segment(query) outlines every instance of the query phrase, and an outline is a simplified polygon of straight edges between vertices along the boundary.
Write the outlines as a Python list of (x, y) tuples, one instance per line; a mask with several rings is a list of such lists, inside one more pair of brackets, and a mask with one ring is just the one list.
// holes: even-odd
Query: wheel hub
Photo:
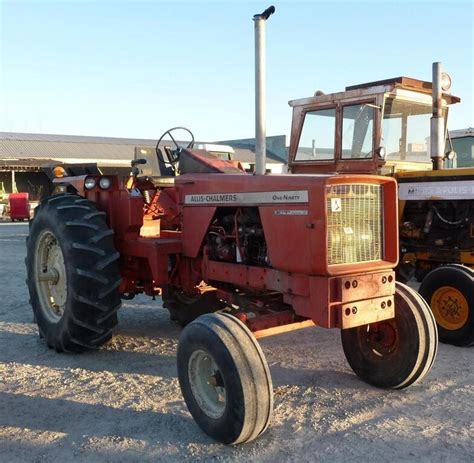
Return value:
[(450, 330), (456, 330), (461, 328), (467, 322), (469, 311), (468, 304), (466, 298), (457, 288), (446, 286), (437, 289), (432, 295), (431, 306), (437, 321), (443, 328)]
[(51, 231), (45, 230), (39, 235), (36, 247), (35, 266), (35, 282), (39, 299), (45, 314), (52, 321), (57, 321), (62, 317), (67, 299), (67, 279), (63, 253), (55, 236)]
[(367, 326), (367, 334), (366, 341), (370, 348), (376, 355), (383, 356), (391, 353), (396, 349), (398, 337), (396, 327), (389, 321), (380, 322), (372, 324)]
[(210, 354), (202, 350), (196, 350), (190, 355), (188, 366), (188, 371), (189, 381), (194, 398), (201, 409), (209, 418), (218, 419), (223, 415), (226, 405), (226, 394), (225, 385), (222, 376), (216, 363)]

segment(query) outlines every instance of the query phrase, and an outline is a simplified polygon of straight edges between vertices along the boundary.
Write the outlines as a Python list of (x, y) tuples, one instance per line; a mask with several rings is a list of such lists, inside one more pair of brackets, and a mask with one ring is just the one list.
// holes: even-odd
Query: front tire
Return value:
[(120, 298), (117, 289), (121, 280), (117, 262), (119, 255), (115, 250), (113, 243), (113, 233), (108, 227), (105, 221), (105, 213), (98, 211), (93, 202), (78, 195), (64, 194), (52, 196), (43, 200), (35, 211), (35, 217), (30, 223), (30, 229), (27, 241), (27, 281), (31, 303), (40, 334), (52, 348), (59, 352), (79, 352), (97, 348), (112, 338), (112, 330), (117, 324), (117, 311), (120, 306)]
[(263, 352), (249, 329), (235, 317), (225, 313), (203, 315), (187, 326), (183, 331), (179, 340), (177, 357), (179, 382), (184, 399), (191, 414), (203, 431), (216, 440), (225, 444), (237, 444), (251, 441), (263, 433), (269, 424), (273, 407), (273, 396), (271, 376)]
[(468, 346), (474, 344), (474, 271), (467, 267), (459, 265), (449, 265), (434, 269), (424, 279), (419, 289), (419, 293), (429, 304), (432, 310), (438, 326), (440, 342), (461, 346)]
[(436, 324), (428, 306), (424, 300), (417, 295), (415, 291), (397, 281), (395, 295), (395, 318), (353, 328), (341, 331), (343, 349), (349, 364), (353, 370), (361, 379), (370, 384), (380, 388), (399, 389), (405, 388), (421, 380), (430, 370), (436, 355), (438, 342)]

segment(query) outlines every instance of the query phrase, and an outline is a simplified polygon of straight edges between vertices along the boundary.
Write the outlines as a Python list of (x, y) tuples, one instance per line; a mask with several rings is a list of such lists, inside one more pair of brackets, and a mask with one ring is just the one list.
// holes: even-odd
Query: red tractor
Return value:
[(350, 366), (361, 379), (377, 387), (395, 389), (406, 388), (423, 378), (431, 368), (437, 349), (437, 328), (428, 306), (411, 288), (395, 282), (394, 268), (398, 261), (397, 183), (391, 177), (364, 175), (253, 175), (245, 173), (236, 162), (221, 159), (205, 151), (192, 149), (193, 143), (181, 147), (170, 130), (175, 147), (157, 145), (157, 158), (133, 160), (132, 175), (125, 185), (116, 177), (96, 174), (69, 176), (63, 167), (55, 170), (57, 193), (42, 200), (30, 225), (26, 261), (31, 302), (41, 336), (57, 352), (79, 352), (100, 347), (112, 337), (121, 300), (143, 293), (153, 297), (160, 294), (173, 319), (185, 326), (180, 337), (177, 357), (179, 381), (186, 404), (197, 423), (208, 434), (222, 443), (242, 443), (254, 439), (268, 427), (273, 408), (272, 383), (267, 363), (256, 338), (314, 325), (341, 329), (342, 345)]

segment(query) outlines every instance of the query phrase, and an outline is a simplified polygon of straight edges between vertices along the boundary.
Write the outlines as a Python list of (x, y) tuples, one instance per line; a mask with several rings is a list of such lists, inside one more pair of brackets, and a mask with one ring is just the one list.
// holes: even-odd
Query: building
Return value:
[(474, 167), (474, 128), (471, 127), (466, 129), (453, 130), (449, 132), (454, 150), (456, 152), (457, 162), (457, 167)]
[[(268, 156), (272, 159), (278, 160), (286, 165), (288, 157), (288, 141), (286, 135), (278, 135), (276, 136), (267, 136), (266, 140), (267, 158)], [(247, 138), (245, 139), (237, 139), (221, 141), (217, 143), (227, 144), (231, 146), (235, 149), (247, 149), (254, 153), (255, 153), (255, 138)]]

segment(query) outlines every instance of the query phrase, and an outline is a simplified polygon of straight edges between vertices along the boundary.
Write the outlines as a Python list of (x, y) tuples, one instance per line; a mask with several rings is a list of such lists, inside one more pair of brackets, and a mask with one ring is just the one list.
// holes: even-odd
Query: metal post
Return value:
[(275, 7), (271, 6), (262, 13), (254, 15), (253, 19), (255, 27), (255, 136), (256, 140), (255, 145), (256, 160), (255, 171), (256, 175), (263, 175), (266, 171), (266, 118), (265, 95), (265, 80), (266, 76), (265, 61), (265, 24), (270, 15), (275, 12)]
[(431, 123), (430, 146), (430, 153), (432, 160), (434, 170), (442, 169), (443, 165), (444, 151), (444, 123), (442, 103), (442, 90), (441, 86), (442, 76), (442, 67), (440, 62), (435, 62), (432, 66), (432, 71), (433, 75), (432, 80), (432, 114)]
[(15, 172), (12, 168), (11, 175), (11, 183), (12, 181), (11, 191), (12, 193), (16, 193), (18, 192), (16, 184), (16, 181)]

